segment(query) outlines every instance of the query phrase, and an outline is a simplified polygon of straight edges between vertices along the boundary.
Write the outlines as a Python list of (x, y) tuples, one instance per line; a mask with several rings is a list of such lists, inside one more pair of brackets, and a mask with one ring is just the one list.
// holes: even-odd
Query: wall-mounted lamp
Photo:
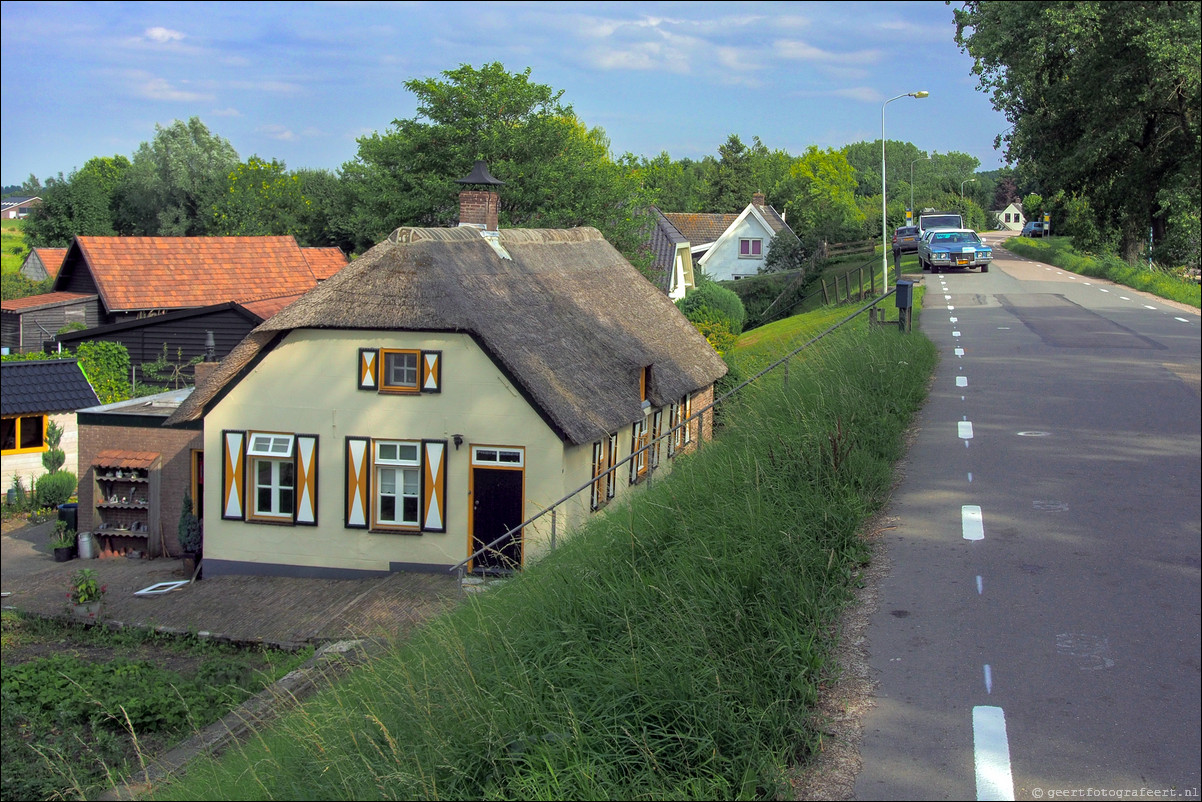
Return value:
[(458, 450), (462, 444), (464, 440), (464, 436), (461, 434), (453, 434), (452, 437), (456, 450)]

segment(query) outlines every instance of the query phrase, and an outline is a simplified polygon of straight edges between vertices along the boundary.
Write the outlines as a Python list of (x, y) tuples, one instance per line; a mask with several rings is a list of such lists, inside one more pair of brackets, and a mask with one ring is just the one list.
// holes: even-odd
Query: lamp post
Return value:
[(887, 244), (888, 240), (886, 167), (885, 108), (891, 102), (904, 97), (925, 98), (929, 96), (929, 91), (922, 90), (916, 92), (906, 93), (889, 99), (882, 104), (881, 119), (881, 130), (882, 152), (881, 166), (882, 170), (882, 295), (887, 292), (888, 281), (887, 277), (888, 251)]
[(914, 164), (920, 160), (930, 160), (932, 157), (928, 155), (911, 161), (911, 180), (910, 184), (911, 188), (911, 195), (910, 208), (912, 215), (914, 211)]
[(960, 196), (963, 201), (964, 195), (964, 185), (971, 182), (975, 182), (978, 180), (975, 178), (971, 178), (961, 182), (960, 192)]

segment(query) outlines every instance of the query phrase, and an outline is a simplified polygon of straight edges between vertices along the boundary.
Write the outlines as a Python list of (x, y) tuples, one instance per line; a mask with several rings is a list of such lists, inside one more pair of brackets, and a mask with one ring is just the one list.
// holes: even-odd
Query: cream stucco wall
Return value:
[[(528, 519), (591, 480), (593, 444), (574, 445), (563, 442), (469, 335), (458, 334), (305, 330), (292, 332), (205, 414), (205, 510), (205, 561), (220, 571), (331, 575), (402, 570), (439, 570), (464, 560), (472, 551), (469, 524), (472, 445), (515, 447), (524, 449), (524, 508)], [(447, 441), (446, 533), (397, 534), (346, 528), (346, 437)], [(262, 431), (317, 435), (317, 526), (278, 525), (222, 519), (222, 430)], [(386, 395), (358, 389), (356, 373), (360, 348), (422, 349), (442, 352), (442, 392), (434, 394)], [(556, 510), (555, 530), (559, 538), (592, 516), (588, 491)], [(528, 563), (550, 548), (551, 518), (546, 515), (525, 531), (524, 558)], [(630, 455), (631, 426), (618, 431), (618, 460)], [(617, 497), (630, 490), (629, 468), (616, 471)], [(670, 466), (665, 442), (661, 451), (661, 472)], [(463, 445), (456, 450), (453, 435), (463, 434)]]
[[(470, 554), (468, 518), (471, 445), (517, 446), (525, 449), (524, 496), (528, 516), (564, 495), (564, 444), (468, 335), (454, 334), (304, 330), (291, 333), (205, 416), (206, 481), (206, 509), (221, 510), (221, 431), (227, 429), (314, 434), (318, 437), (317, 526), (286, 526), (223, 520), (218, 515), (206, 516), (205, 559), (354, 571), (389, 571), (408, 567), (451, 566)], [(400, 535), (345, 528), (345, 438), (349, 436), (407, 440), (436, 439), (447, 440), (446, 532)], [(386, 395), (357, 389), (356, 374), (359, 348), (414, 348), (443, 351), (442, 392), (436, 394)], [(536, 548), (546, 532), (528, 531), (527, 553)], [(459, 450), (453, 445), (453, 434), (465, 437)]]

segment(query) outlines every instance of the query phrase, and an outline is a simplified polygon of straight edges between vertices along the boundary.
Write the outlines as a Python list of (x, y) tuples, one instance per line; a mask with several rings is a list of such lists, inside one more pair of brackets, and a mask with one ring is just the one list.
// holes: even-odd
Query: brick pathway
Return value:
[(353, 638), (378, 638), (402, 634), (463, 598), (454, 575), (394, 574), (382, 578), (346, 580), (232, 576), (221, 576), (196, 582), (176, 591), (154, 597), (134, 597), (134, 592), (160, 582), (187, 579), (181, 560), (108, 559), (74, 560), (57, 564), (46, 545), (54, 522), (34, 526), (4, 522), (0, 568), (4, 607), (47, 616), (66, 616), (70, 575), (81, 567), (94, 568), (107, 591), (103, 620), (112, 626), (152, 627), (172, 632), (196, 632), (238, 643), (259, 643), (286, 648)]

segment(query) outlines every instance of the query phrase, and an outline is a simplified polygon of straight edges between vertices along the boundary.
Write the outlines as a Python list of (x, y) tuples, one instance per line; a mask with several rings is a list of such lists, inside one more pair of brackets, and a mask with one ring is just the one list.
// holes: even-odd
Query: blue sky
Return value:
[(615, 158), (626, 152), (697, 159), (714, 154), (730, 133), (793, 153), (880, 138), (882, 103), (897, 95), (927, 89), (930, 98), (895, 100), (885, 108), (886, 136), (932, 152), (968, 152), (988, 171), (1004, 164), (992, 141), (1008, 124), (976, 86), (971, 59), (954, 44), (952, 8), (940, 0), (913, 2), (606, 3), (536, 2), (259, 3), (2, 2), (0, 65), (4, 75), (0, 123), (0, 179), (7, 185), (73, 171), (93, 156), (132, 155), (140, 143), (153, 139), (155, 125), (197, 116), (216, 134), (229, 140), (241, 157), (279, 158), (290, 168), (337, 168), (357, 155), (356, 138), (415, 115), (415, 99), (402, 84), (412, 78), (432, 77), (459, 65), (500, 61), (511, 73), (531, 68), (531, 80), (558, 89), (585, 124), (606, 129)]

